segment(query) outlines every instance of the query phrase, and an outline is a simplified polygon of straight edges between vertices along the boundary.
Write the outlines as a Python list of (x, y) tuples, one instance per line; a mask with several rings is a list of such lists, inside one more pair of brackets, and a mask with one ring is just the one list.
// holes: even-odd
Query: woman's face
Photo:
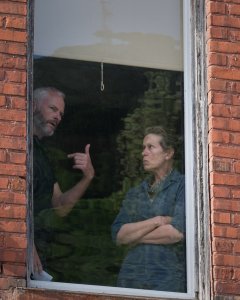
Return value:
[(154, 173), (164, 169), (169, 165), (169, 161), (170, 161), (173, 155), (173, 151), (165, 150), (164, 150), (160, 144), (161, 137), (159, 135), (153, 134), (149, 134), (144, 137), (143, 144), (143, 150), (142, 154), (143, 158), (143, 166), (145, 171), (152, 172)]

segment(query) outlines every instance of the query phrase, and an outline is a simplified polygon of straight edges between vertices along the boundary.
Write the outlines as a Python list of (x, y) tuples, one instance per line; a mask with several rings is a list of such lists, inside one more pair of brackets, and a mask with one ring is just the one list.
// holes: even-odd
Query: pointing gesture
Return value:
[(90, 143), (85, 146), (85, 153), (73, 153), (68, 155), (68, 158), (73, 158), (74, 163), (73, 166), (74, 169), (78, 169), (82, 171), (85, 178), (91, 179), (93, 178), (95, 173), (92, 163), (89, 151), (90, 147)]
[(52, 201), (53, 207), (56, 208), (56, 213), (60, 216), (66, 216), (72, 209), (78, 201), (84, 194), (92, 180), (95, 174), (90, 155), (89, 150), (91, 144), (87, 144), (85, 148), (85, 152), (81, 153), (81, 152), (74, 153), (67, 155), (67, 157), (73, 159), (73, 168), (79, 170), (83, 171), (83, 176), (80, 181), (71, 188), (63, 193), (60, 188), (59, 184), (57, 183), (54, 184), (54, 191)]

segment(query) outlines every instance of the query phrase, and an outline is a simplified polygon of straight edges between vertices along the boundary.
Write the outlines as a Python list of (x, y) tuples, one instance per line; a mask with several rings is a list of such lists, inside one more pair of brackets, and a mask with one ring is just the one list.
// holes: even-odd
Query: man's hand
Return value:
[(52, 204), (55, 209), (57, 214), (62, 217), (67, 215), (72, 209), (81, 197), (82, 197), (89, 186), (95, 174), (95, 172), (91, 160), (89, 152), (90, 144), (87, 144), (85, 148), (85, 153), (73, 153), (68, 155), (67, 158), (72, 158), (74, 162), (73, 167), (75, 169), (81, 170), (83, 172), (83, 176), (80, 181), (71, 188), (63, 193), (60, 188), (57, 182), (54, 185), (54, 190), (52, 200)]
[(84, 177), (91, 179), (93, 178), (95, 173), (92, 163), (89, 151), (90, 145), (91, 144), (87, 144), (85, 148), (85, 153), (73, 153), (68, 155), (68, 158), (73, 158), (74, 163), (73, 168), (76, 169), (80, 169), (83, 173)]

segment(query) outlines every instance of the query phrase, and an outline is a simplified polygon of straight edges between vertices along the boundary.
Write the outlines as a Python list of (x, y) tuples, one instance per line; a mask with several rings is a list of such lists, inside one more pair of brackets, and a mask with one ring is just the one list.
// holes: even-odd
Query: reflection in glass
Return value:
[[(35, 33), (34, 50), (36, 55), (90, 61), (129, 65), (162, 69), (183, 71), (183, 29), (182, 14), (183, 0), (177, 0), (78, 0), (35, 0), (35, 22), (34, 27)], [(62, 22), (63, 19), (68, 21)]]
[[(105, 89), (101, 93), (100, 84), (100, 65), (96, 63), (45, 57), (34, 59), (34, 88), (42, 86), (53, 86), (63, 91), (66, 95), (66, 106), (64, 118), (56, 133), (50, 138), (45, 140), (45, 146), (54, 169), (55, 175), (62, 189), (66, 190), (81, 178), (81, 173), (73, 170), (67, 154), (77, 151), (83, 151), (86, 144), (91, 143), (90, 151), (96, 175), (91, 185), (84, 196), (67, 216), (62, 218), (56, 215), (50, 207), (45, 208), (34, 220), (43, 226), (39, 244), (46, 256), (46, 269), (53, 277), (54, 281), (97, 285), (116, 286), (118, 276), (122, 262), (128, 251), (128, 247), (117, 247), (111, 240), (111, 225), (118, 213), (127, 191), (145, 178), (146, 174), (142, 166), (142, 159), (141, 155), (143, 134), (146, 127), (160, 125), (172, 130), (178, 138), (179, 143), (176, 148), (174, 160), (175, 166), (180, 172), (184, 172), (183, 148), (181, 141), (183, 137), (183, 73), (178, 71), (171, 71), (104, 64), (104, 77)], [(46, 232), (51, 233), (50, 239)]]

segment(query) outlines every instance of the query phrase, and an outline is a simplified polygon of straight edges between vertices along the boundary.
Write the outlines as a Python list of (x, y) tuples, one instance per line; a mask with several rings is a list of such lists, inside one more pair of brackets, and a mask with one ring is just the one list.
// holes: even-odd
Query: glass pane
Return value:
[(83, 0), (35, 0), (35, 34), (38, 36), (34, 43), (35, 54), (53, 57), (92, 61), (147, 67), (172, 70), (183, 70), (183, 42), (182, 19), (182, 0)]
[[(44, 111), (44, 106), (34, 107), (34, 129), (41, 129), (45, 122), (52, 135), (43, 132), (39, 139), (35, 138), (34, 155), (34, 210), (35, 244), (44, 270), (50, 274), (55, 282), (62, 282), (146, 289), (186, 293), (185, 211), (184, 172), (184, 115), (183, 72), (170, 70), (123, 65), (35, 55), (34, 62), (34, 89), (45, 87), (53, 87), (65, 93), (65, 106), (47, 107), (52, 110), (51, 116)], [(53, 189), (57, 181), (63, 193), (68, 192), (75, 184), (84, 180), (84, 172), (72, 168), (74, 161), (68, 154), (73, 153), (87, 153), (86, 144), (90, 144), (90, 157), (95, 170), (95, 175), (86, 190), (66, 216), (59, 215), (55, 200), (51, 196), (60, 193)], [(141, 222), (145, 222), (142, 230), (149, 228), (145, 233), (145, 239), (135, 237), (129, 241), (117, 237), (124, 225), (137, 223), (141, 226)], [(146, 134), (145, 129), (154, 126), (163, 126), (166, 130), (168, 137), (151, 130)], [(157, 145), (157, 152), (153, 167), (147, 157)], [(107, 5), (110, 1), (102, 1)], [(35, 40), (39, 39), (36, 33)], [(151, 232), (152, 236), (146, 236)], [(158, 237), (156, 241), (154, 234)]]

